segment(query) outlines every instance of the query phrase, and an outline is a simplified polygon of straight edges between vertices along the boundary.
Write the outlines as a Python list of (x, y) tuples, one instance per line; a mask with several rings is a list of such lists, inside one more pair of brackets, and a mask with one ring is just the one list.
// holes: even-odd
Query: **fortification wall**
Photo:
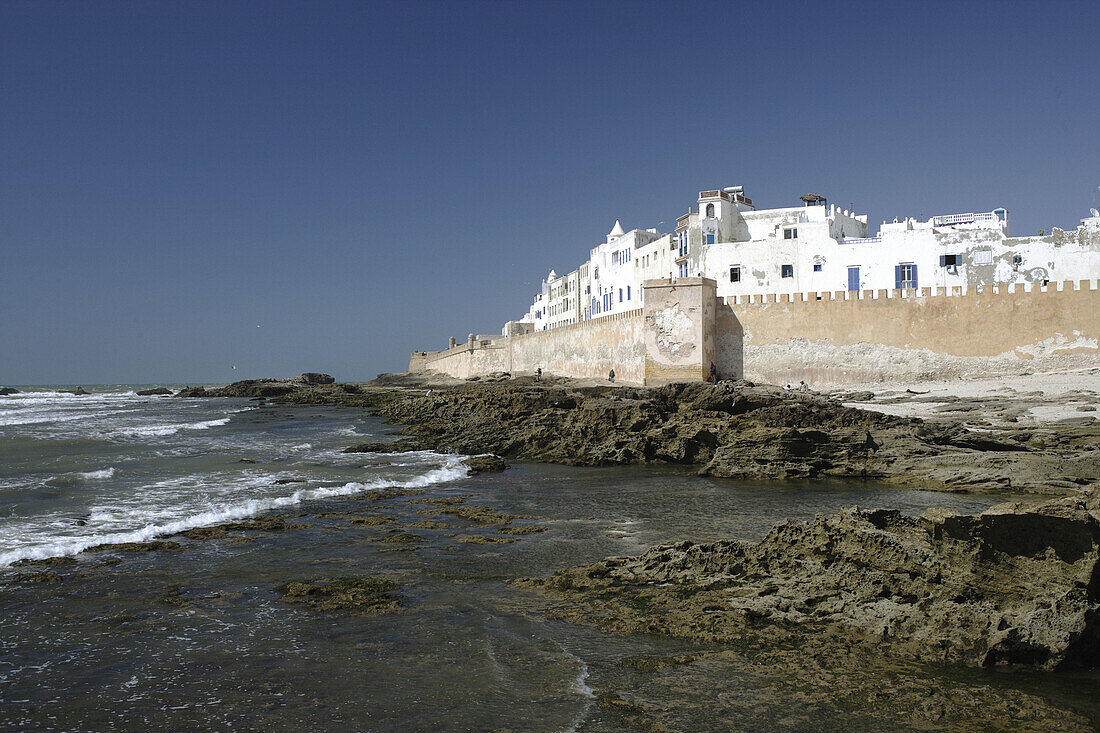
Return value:
[(615, 369), (617, 381), (640, 384), (644, 383), (644, 349), (642, 337), (642, 314), (640, 309), (554, 329), (463, 344), (440, 352), (414, 352), (410, 359), (410, 371), (432, 370), (462, 379), (494, 372), (532, 373), (540, 367), (545, 373), (580, 378), (606, 378), (611, 369)]
[[(438, 352), (415, 352), (410, 356), (409, 371), (435, 371), (462, 379), (501, 371), (513, 374), (532, 373), (541, 368), (545, 373), (578, 378), (605, 379), (613, 368), (618, 382), (649, 385), (709, 378), (709, 366), (713, 362), (720, 378), (741, 378), (742, 370), (741, 342), (735, 314), (715, 297), (716, 282), (702, 278), (682, 278), (674, 281), (654, 280), (645, 282), (645, 309), (637, 309), (548, 330), (498, 337), (470, 337), (469, 341)], [(720, 321), (728, 327), (722, 339), (715, 339), (716, 324)]]
[(642, 311), (638, 309), (552, 329), (509, 338), (510, 367), (504, 370), (514, 373), (534, 372), (538, 367), (549, 373), (578, 378), (593, 378), (606, 379), (610, 370), (615, 369), (617, 381), (643, 385), (645, 379)]
[[(930, 379), (1004, 374), (1057, 366), (1100, 365), (1100, 292), (1095, 281), (997, 286), (963, 292), (960, 288), (794, 294), (790, 296), (745, 296), (725, 299), (743, 329), (746, 376), (781, 384), (805, 379), (812, 384), (846, 384), (921, 378)], [(719, 325), (718, 339), (736, 325)]]

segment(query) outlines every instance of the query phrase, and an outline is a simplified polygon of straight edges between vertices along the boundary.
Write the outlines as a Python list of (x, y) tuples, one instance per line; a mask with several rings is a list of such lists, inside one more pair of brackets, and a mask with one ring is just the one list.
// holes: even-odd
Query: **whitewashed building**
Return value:
[(635, 229), (625, 233), (619, 221), (579, 268), (562, 277), (551, 271), (524, 318), (506, 325), (505, 331), (543, 330), (642, 307), (642, 282), (652, 278), (705, 277), (718, 281), (718, 296), (898, 289), (957, 288), (962, 292), (995, 284), (1100, 279), (1100, 218), (1095, 211), (1074, 231), (1053, 230), (1036, 236), (1011, 237), (1009, 213), (1005, 209), (934, 216), (923, 222), (910, 217), (882, 223), (876, 236), (868, 236), (868, 216), (839, 208), (818, 194), (803, 195), (799, 206), (758, 210), (740, 186), (700, 192), (695, 209), (678, 218), (674, 232), (662, 235), (655, 229)]

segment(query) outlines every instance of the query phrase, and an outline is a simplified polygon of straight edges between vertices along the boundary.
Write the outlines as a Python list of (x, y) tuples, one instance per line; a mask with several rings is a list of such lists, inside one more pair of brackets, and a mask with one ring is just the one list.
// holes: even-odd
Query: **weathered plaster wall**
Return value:
[[(738, 378), (742, 376), (741, 332), (732, 310), (716, 298), (714, 280), (695, 278), (674, 280), (656, 280), (645, 283), (645, 308), (611, 315), (553, 329), (503, 337), (480, 337), (439, 352), (414, 352), (410, 358), (410, 371), (435, 371), (462, 378), (498, 372), (531, 373), (540, 368), (546, 373), (573, 377), (605, 379), (613, 368), (617, 381), (639, 384), (660, 384), (675, 381), (708, 379), (710, 362), (714, 361), (719, 378)], [(725, 329), (720, 340), (715, 337), (719, 321)]]
[[(922, 369), (921, 377), (936, 378), (938, 363), (945, 379), (956, 375), (961, 368), (971, 375), (1009, 372), (1012, 366), (1054, 359), (1100, 365), (1100, 292), (1095, 281), (1052, 283), (1046, 288), (1011, 285), (950, 295), (942, 289), (903, 291), (863, 291), (858, 298), (844, 299), (857, 293), (815, 293), (728, 302), (744, 331), (746, 376), (782, 384), (804, 378), (812, 382), (843, 384), (894, 378), (914, 378), (901, 367), (908, 363)], [(723, 320), (718, 336), (734, 327)]]
[(715, 281), (702, 278), (681, 278), (674, 280), (655, 280), (644, 283), (645, 299), (644, 307), (645, 381), (647, 385), (708, 378), (709, 365), (714, 358)]
[(615, 369), (617, 381), (640, 384), (644, 383), (644, 363), (641, 333), (642, 326), (641, 311), (635, 310), (567, 326), (508, 339), (509, 363), (501, 370), (513, 373), (534, 372), (538, 367), (549, 373), (579, 378), (594, 378), (605, 379), (611, 369)]
[(615, 369), (617, 381), (640, 384), (644, 382), (644, 367), (641, 310), (637, 310), (548, 330), (462, 345), (439, 352), (428, 352), (426, 356), (419, 356), (420, 352), (414, 352), (410, 360), (410, 371), (430, 370), (461, 378), (488, 374), (493, 372), (532, 373), (540, 367), (546, 373), (581, 378), (606, 378), (611, 369)]

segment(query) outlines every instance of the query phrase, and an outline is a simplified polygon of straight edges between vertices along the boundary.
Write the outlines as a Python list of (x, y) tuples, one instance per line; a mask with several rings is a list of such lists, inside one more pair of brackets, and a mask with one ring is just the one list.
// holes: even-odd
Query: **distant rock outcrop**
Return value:
[(336, 380), (329, 374), (308, 372), (301, 375), (301, 380), (310, 385), (318, 385), (333, 384)]
[(161, 387), (135, 391), (138, 396), (165, 396), (173, 394), (171, 390)]
[(15, 394), (19, 394), (20, 390), (14, 388), (6, 387), (0, 387), (0, 396), (5, 396)]

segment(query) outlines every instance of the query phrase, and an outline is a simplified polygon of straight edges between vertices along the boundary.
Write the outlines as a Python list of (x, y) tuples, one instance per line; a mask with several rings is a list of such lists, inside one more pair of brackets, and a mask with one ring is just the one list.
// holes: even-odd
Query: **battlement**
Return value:
[(1054, 292), (1096, 290), (1100, 289), (1100, 279), (1035, 283), (1030, 282), (976, 286), (929, 287), (913, 289), (881, 289), (873, 290), (808, 292), (777, 294), (772, 293), (731, 296), (722, 299), (729, 306), (760, 305), (779, 303), (818, 303), (830, 301), (852, 301), (908, 299), (923, 298), (980, 296)]

